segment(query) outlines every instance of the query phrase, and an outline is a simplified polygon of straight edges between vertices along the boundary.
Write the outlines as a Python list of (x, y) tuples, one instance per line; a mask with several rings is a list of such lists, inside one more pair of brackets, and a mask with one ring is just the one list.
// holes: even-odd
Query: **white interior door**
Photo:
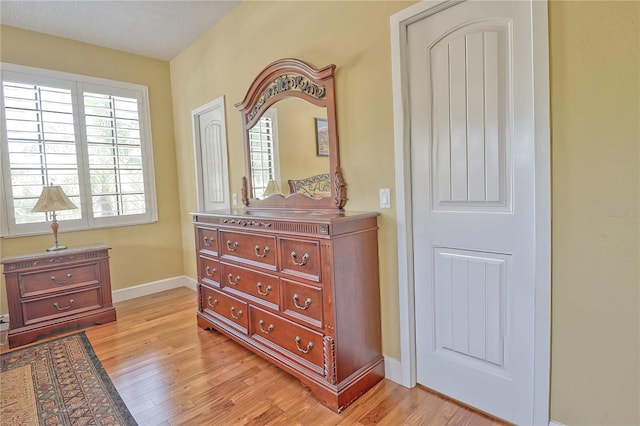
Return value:
[(410, 117), (412, 200), (415, 296), (417, 382), (496, 416), (518, 424), (531, 424), (533, 420), (534, 388), (534, 314), (536, 247), (533, 53), (532, 48), (532, 14), (530, 1), (473, 1), (451, 2), (438, 12), (409, 25), (407, 33), (407, 52)]
[(229, 197), (228, 158), (227, 147), (224, 97), (220, 97), (192, 111), (195, 155), (198, 199), (198, 210), (217, 210), (230, 208)]

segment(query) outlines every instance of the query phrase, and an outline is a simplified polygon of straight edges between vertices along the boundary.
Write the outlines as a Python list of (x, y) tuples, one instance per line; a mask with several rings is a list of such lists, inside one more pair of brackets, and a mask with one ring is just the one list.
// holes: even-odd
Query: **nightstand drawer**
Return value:
[(25, 325), (41, 322), (57, 318), (97, 309), (102, 307), (101, 302), (102, 299), (100, 286), (76, 292), (71, 292), (59, 295), (23, 302), (22, 307), (24, 322)]
[(99, 263), (93, 263), (67, 267), (63, 267), (36, 272), (30, 272), (19, 274), (19, 283), (20, 295), (23, 297), (33, 297), (50, 293), (57, 293), (79, 287), (84, 286), (95, 285), (100, 282), (100, 274)]

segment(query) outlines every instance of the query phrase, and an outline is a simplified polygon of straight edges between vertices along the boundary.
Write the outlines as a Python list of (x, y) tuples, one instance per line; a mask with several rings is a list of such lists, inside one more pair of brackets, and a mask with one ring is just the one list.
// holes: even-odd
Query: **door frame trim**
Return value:
[[(551, 303), (551, 230), (550, 152), (549, 56), (547, 0), (530, 1), (532, 12), (532, 40), (534, 96), (535, 189), (535, 249), (534, 356), (533, 423), (540, 426), (549, 424)], [(395, 163), (399, 298), (400, 326), (400, 384), (411, 388), (416, 385), (415, 286), (413, 274), (413, 226), (411, 193), (410, 130), (410, 113), (408, 91), (408, 70), (402, 66), (407, 57), (407, 31), (409, 25), (465, 0), (425, 0), (393, 15), (390, 19)]]

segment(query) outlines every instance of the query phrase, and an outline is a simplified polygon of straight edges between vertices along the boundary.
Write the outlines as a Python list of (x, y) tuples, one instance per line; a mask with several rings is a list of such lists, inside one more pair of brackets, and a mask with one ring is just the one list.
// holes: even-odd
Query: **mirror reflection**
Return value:
[(299, 193), (312, 198), (328, 197), (331, 193), (330, 180), (329, 143), (326, 108), (316, 106), (298, 98), (286, 98), (277, 102), (267, 109), (260, 119), (249, 131), (249, 145), (251, 165), (251, 198), (263, 199), (275, 194), (284, 194)]

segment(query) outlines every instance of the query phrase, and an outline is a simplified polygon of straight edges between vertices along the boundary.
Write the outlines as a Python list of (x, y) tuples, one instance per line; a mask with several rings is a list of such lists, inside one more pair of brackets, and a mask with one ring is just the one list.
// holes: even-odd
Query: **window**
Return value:
[(1, 235), (20, 235), (48, 232), (47, 214), (32, 212), (43, 186), (49, 184), (60, 185), (78, 209), (56, 212), (59, 221), (64, 221), (65, 231), (153, 222), (157, 219), (147, 89), (143, 86), (2, 63), (1, 105), (3, 128), (1, 152), (2, 172), (0, 176), (0, 189), (4, 201), (0, 213), (2, 220)]
[(253, 197), (262, 199), (269, 181), (279, 181), (279, 171), (277, 145), (277, 116), (275, 108), (270, 108), (249, 131), (249, 144), (251, 164), (251, 170)]

